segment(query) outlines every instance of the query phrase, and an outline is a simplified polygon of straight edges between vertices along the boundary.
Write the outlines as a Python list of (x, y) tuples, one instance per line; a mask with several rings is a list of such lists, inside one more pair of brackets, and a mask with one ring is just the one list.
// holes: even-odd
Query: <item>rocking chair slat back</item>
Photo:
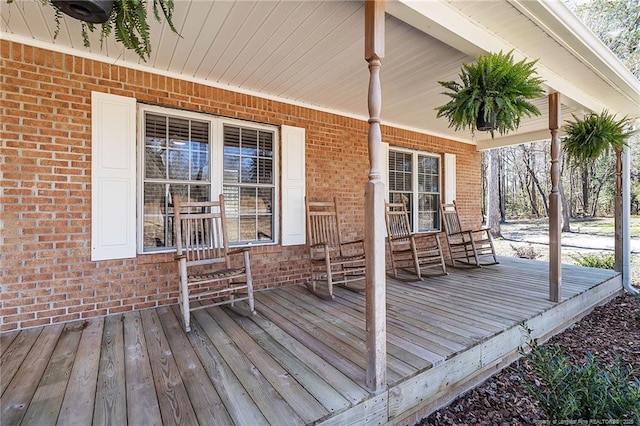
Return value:
[(411, 234), (410, 223), (404, 202), (402, 203), (387, 203), (387, 213), (386, 217), (387, 231), (389, 236), (392, 236), (397, 239), (404, 238), (409, 238)]
[[(305, 201), (307, 231), (307, 235), (311, 267), (311, 278), (308, 287), (315, 294), (321, 297), (333, 298), (333, 285), (341, 285), (349, 288), (347, 284), (356, 281), (361, 281), (365, 275), (365, 263), (364, 244), (363, 240), (350, 241), (346, 242), (342, 239), (336, 198), (331, 201)], [(318, 282), (327, 283), (327, 294), (320, 293), (317, 289)]]
[[(226, 229), (226, 219), (224, 207), (224, 198), (221, 194), (218, 201), (204, 202), (181, 202), (178, 196), (174, 195), (174, 231), (180, 286), (181, 309), (183, 316), (185, 329), (189, 331), (190, 311), (204, 307), (228, 304), (234, 306), (235, 303), (247, 299), (250, 313), (254, 313), (253, 291), (248, 249), (230, 251)], [(242, 261), (232, 265), (230, 253), (243, 255)], [(190, 303), (193, 299), (201, 302), (199, 306), (192, 307)], [(203, 300), (203, 295), (207, 296), (208, 300)]]
[(441, 212), (443, 219), (452, 266), (457, 266), (458, 263), (463, 265), (477, 267), (498, 264), (492, 238), (489, 229), (485, 228), (469, 229), (462, 228), (458, 213), (457, 207), (455, 201), (451, 204), (445, 204), (441, 205)]
[(422, 280), (423, 273), (428, 269), (436, 269), (438, 275), (447, 275), (446, 268), (438, 235), (434, 233), (413, 233), (411, 227), (406, 205), (404, 201), (400, 203), (387, 203), (385, 216), (388, 238), (387, 237), (394, 278), (401, 279), (397, 272), (401, 270), (416, 276), (418, 280)]

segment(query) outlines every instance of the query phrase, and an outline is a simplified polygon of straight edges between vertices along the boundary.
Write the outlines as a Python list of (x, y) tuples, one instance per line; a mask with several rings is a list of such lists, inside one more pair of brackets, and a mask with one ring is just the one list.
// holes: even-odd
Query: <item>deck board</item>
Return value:
[(104, 321), (91, 321), (84, 323), (79, 323), (84, 327), (68, 383), (58, 420), (59, 425), (87, 425), (92, 423), (100, 358), (100, 347), (103, 331)]
[(162, 423), (160, 408), (153, 377), (142, 320), (139, 312), (131, 312), (124, 315), (124, 355), (126, 374), (127, 416), (131, 424), (158, 424)]
[(64, 327), (61, 323), (50, 327), (45, 327), (39, 335), (17, 371), (0, 399), (0, 414), (3, 424), (20, 424), (29, 408), (31, 401), (46, 368)]
[(429, 277), (420, 282), (387, 281), (387, 346), (389, 391), (376, 396), (365, 388), (366, 334), (364, 295), (337, 287), (335, 301), (319, 300), (302, 285), (256, 292), (256, 316), (245, 317), (219, 307), (200, 310), (192, 314), (192, 332), (184, 333), (178, 306), (173, 306), (0, 334), (1, 413), (3, 424), (218, 424), (257, 425), (280, 424), (365, 424), (369, 422), (400, 422), (433, 400), (444, 401), (452, 397), (451, 389), (464, 390), (466, 386), (511, 359), (522, 337), (518, 324), (524, 321), (548, 333), (567, 325), (570, 319), (619, 291), (619, 277), (611, 271), (563, 265), (563, 303), (557, 304), (548, 301), (548, 264), (502, 257), (500, 265), (478, 269), (451, 269), (449, 276)]
[(104, 329), (101, 344), (101, 353), (93, 419), (95, 424), (127, 424), (127, 415), (124, 350), (124, 342), (122, 321), (120, 316), (109, 316), (104, 319)]
[(64, 327), (45, 370), (40, 380), (22, 421), (22, 425), (55, 425), (63, 400), (82, 333), (82, 328), (73, 323), (67, 323)]

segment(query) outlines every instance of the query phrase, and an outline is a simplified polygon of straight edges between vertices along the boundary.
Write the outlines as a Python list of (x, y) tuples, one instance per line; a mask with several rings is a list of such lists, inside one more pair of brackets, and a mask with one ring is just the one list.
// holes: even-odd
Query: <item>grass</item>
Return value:
[[(597, 218), (576, 218), (570, 220), (571, 228), (572, 232), (583, 234), (589, 234), (603, 236), (614, 236), (614, 217), (599, 217)], [(522, 230), (534, 230), (539, 231), (541, 227), (548, 229), (548, 218), (540, 218), (538, 219), (520, 219), (508, 220), (508, 224), (516, 225)], [(631, 235), (640, 235), (640, 216), (631, 216), (631, 221), (630, 225)]]

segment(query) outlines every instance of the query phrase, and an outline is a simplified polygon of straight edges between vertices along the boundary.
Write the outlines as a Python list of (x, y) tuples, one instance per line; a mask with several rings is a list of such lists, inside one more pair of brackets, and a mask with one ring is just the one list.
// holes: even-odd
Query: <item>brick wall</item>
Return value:
[[(137, 98), (141, 102), (272, 124), (306, 128), (306, 164), (307, 196), (318, 198), (337, 196), (345, 214), (344, 231), (350, 237), (362, 237), (364, 222), (364, 187), (368, 175), (367, 122), (206, 86), (2, 40), (0, 45), (2, 96), (0, 210), (1, 278), (0, 331), (4, 331), (177, 303), (177, 277), (172, 254), (139, 255), (136, 259), (95, 262), (90, 261), (91, 209), (91, 90)], [(393, 145), (439, 153), (449, 152), (457, 155), (457, 199), (469, 222), (480, 223), (480, 156), (472, 146), (416, 133), (383, 126), (383, 139)], [(252, 247), (252, 266), (257, 289), (307, 281), (306, 247)]]

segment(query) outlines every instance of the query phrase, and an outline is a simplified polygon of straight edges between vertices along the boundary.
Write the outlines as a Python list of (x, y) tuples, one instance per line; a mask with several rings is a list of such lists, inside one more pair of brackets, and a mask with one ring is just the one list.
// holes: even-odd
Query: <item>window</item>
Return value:
[(389, 149), (389, 202), (406, 202), (410, 220), (414, 232), (439, 231), (441, 222), (439, 210), (440, 196), (440, 156), (407, 150)]
[(174, 247), (173, 234), (172, 193), (184, 199), (207, 201), (221, 193), (225, 195), (229, 242), (235, 245), (256, 243), (265, 244), (276, 242), (276, 219), (274, 213), (276, 196), (275, 155), (276, 131), (271, 127), (192, 113), (185, 113), (157, 107), (144, 106), (142, 110), (142, 148), (141, 161), (143, 173), (141, 185), (141, 247), (143, 252), (163, 250)]
[(273, 131), (266, 131), (224, 124), (224, 176), (223, 180), (229, 235), (230, 241), (243, 241), (247, 242), (256, 241), (273, 241), (274, 226), (273, 211), (275, 192), (273, 171), (274, 135)]

